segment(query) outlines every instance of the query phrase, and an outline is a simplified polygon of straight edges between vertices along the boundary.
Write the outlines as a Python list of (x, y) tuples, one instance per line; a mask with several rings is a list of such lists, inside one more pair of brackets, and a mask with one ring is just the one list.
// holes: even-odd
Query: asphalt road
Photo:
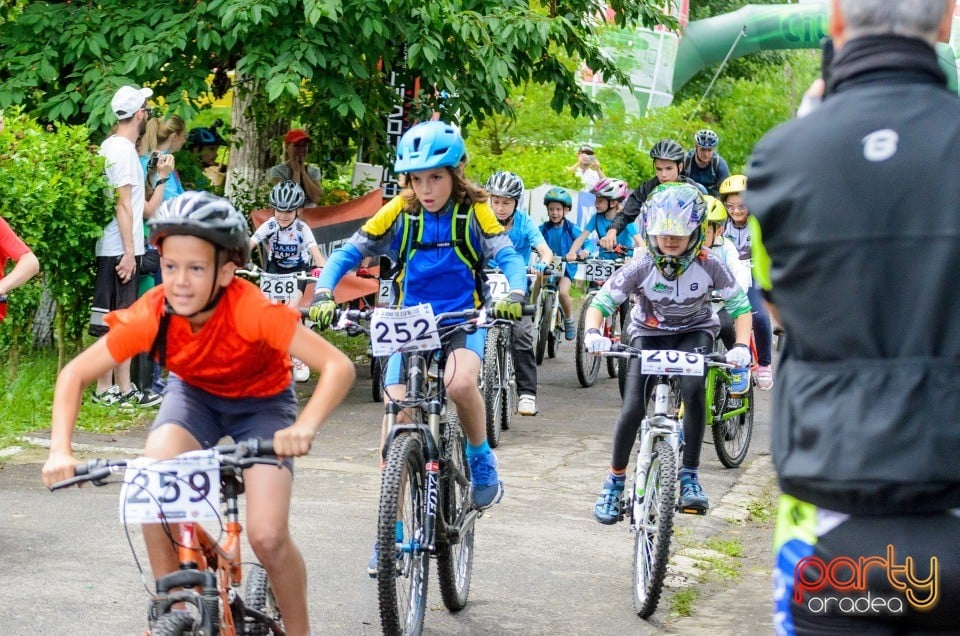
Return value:
[[(669, 594), (649, 621), (640, 620), (633, 611), (630, 582), (633, 539), (625, 524), (601, 526), (592, 519), (593, 502), (608, 467), (612, 428), (620, 403), (616, 382), (604, 374), (593, 388), (580, 388), (574, 371), (572, 345), (564, 344), (559, 357), (540, 366), (540, 415), (516, 419), (498, 451), (506, 493), (503, 501), (478, 522), (472, 587), (467, 608), (453, 616), (443, 606), (432, 570), (425, 634), (648, 634), (683, 631), (683, 623), (670, 615)], [(40, 634), (105, 635), (142, 633), (148, 596), (118, 517), (118, 486), (48, 493), (40, 483), (39, 470), (47, 451), (29, 446), (19, 453), (0, 459), (0, 623), (4, 634)], [(362, 372), (349, 398), (321, 431), (310, 457), (298, 459), (291, 525), (295, 538), (307, 561), (311, 615), (315, 634), (379, 634), (375, 584), (364, 572), (375, 534), (379, 480), (376, 458), (381, 408), (370, 400), (370, 382)], [(712, 503), (728, 493), (745, 471), (722, 468), (709, 442), (704, 444), (700, 476)], [(676, 525), (688, 546), (733, 531), (733, 525), (716, 515), (699, 517), (680, 515)], [(99, 450), (83, 456), (107, 456), (142, 447), (145, 430), (137, 429), (114, 437), (79, 435), (74, 440), (122, 450)], [(759, 392), (754, 435), (746, 465), (769, 448), (768, 396)], [(129, 528), (132, 545), (141, 564), (147, 560), (138, 528)], [(755, 610), (763, 601), (741, 598)]]

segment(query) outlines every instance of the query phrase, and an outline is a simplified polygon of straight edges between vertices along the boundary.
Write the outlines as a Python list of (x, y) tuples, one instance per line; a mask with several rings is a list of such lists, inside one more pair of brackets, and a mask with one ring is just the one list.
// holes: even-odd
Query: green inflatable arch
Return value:
[[(731, 54), (731, 59), (762, 50), (808, 48), (817, 48), (827, 29), (828, 11), (827, 4), (822, 2), (784, 5), (747, 5), (734, 12), (689, 23), (679, 42), (674, 69), (672, 88), (674, 94), (698, 72), (722, 62), (736, 40), (736, 45)], [(937, 49), (940, 64), (947, 76), (949, 89), (958, 92), (957, 54), (947, 43), (939, 43)], [(746, 35), (737, 40), (742, 29)]]

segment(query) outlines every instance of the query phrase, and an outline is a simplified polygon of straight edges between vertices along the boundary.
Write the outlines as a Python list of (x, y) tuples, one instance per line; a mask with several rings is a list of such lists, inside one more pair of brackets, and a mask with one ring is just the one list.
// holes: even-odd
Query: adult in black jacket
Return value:
[(757, 276), (788, 334), (774, 393), (773, 458), (783, 492), (777, 530), (776, 619), (781, 633), (954, 633), (960, 623), (960, 516), (947, 510), (960, 508), (960, 187), (955, 160), (960, 143), (960, 99), (948, 92), (933, 45), (948, 36), (956, 0), (834, 0), (829, 25), (836, 49), (822, 104), (804, 117), (778, 127), (759, 142), (751, 158), (746, 200), (756, 220), (754, 251)]
[(635, 220), (640, 213), (643, 204), (654, 188), (663, 183), (672, 182), (686, 182), (705, 192), (702, 186), (681, 175), (685, 154), (680, 144), (674, 140), (664, 139), (655, 144), (651, 149), (650, 156), (653, 161), (656, 176), (645, 182), (635, 189), (627, 199), (622, 209), (613, 220), (605, 236), (601, 237), (599, 242), (602, 248), (613, 251), (617, 243), (617, 236), (626, 226)]

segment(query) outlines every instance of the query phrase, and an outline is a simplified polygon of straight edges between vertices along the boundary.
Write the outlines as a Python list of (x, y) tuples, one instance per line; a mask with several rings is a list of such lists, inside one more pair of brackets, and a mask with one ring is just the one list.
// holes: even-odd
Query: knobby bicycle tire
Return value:
[[(249, 608), (265, 614), (282, 625), (282, 619), (275, 595), (265, 569), (260, 564), (253, 564), (247, 572), (244, 597), (244, 605)], [(254, 636), (271, 636), (276, 633), (271, 627), (249, 617), (241, 624), (237, 625), (238, 633)]]
[(515, 363), (511, 343), (507, 337), (502, 337), (500, 345), (500, 354), (503, 362), (501, 366), (501, 373), (503, 380), (503, 394), (501, 420), (501, 430), (508, 430), (512, 424), (513, 415), (517, 413), (519, 399), (516, 380)]
[(186, 636), (195, 634), (194, 627), (194, 620), (191, 615), (181, 612), (168, 611), (153, 622), (150, 630), (151, 636)]
[(542, 364), (553, 329), (553, 307), (556, 300), (555, 294), (543, 291), (540, 296), (543, 298), (542, 311), (539, 322), (537, 325), (537, 338), (535, 350), (535, 358), (537, 366)]
[(576, 345), (575, 360), (578, 380), (583, 387), (590, 387), (596, 382), (602, 361), (600, 357), (587, 352), (584, 347), (586, 313), (596, 293), (594, 290), (585, 297), (579, 313), (577, 333), (575, 341)]
[(668, 442), (661, 440), (654, 445), (650, 466), (648, 470), (643, 500), (637, 507), (633, 576), (634, 600), (635, 610), (640, 617), (646, 618), (654, 613), (659, 601), (667, 568), (677, 496), (677, 470), (674, 452)]
[[(442, 434), (441, 479), (441, 506), (448, 524), (453, 524), (471, 508), (469, 482), (470, 473), (465, 453), (465, 440), (461, 431), (458, 418), (454, 415), (445, 423)], [(442, 537), (438, 537), (437, 564), (439, 587), (444, 605), (453, 612), (463, 609), (467, 603), (471, 579), (474, 553), (474, 525), (470, 524), (469, 528), (464, 529), (454, 544)], [(467, 483), (457, 483), (456, 472), (461, 472)]]
[(429, 555), (424, 548), (424, 495), (425, 489), (424, 458), (420, 439), (415, 434), (402, 434), (391, 443), (381, 483), (378, 520), (378, 565), (377, 588), (382, 631), (386, 635), (419, 634), (422, 628), (426, 607)]
[(371, 387), (371, 395), (372, 401), (378, 403), (383, 400), (383, 389), (382, 384), (384, 367), (386, 363), (386, 358), (381, 358), (371, 355), (370, 362), (370, 369), (372, 386)]
[[(729, 394), (729, 385), (726, 381), (718, 380), (714, 387), (714, 412), (711, 419), (711, 431), (717, 456), (721, 463), (728, 468), (735, 468), (741, 465), (747, 456), (752, 435), (754, 415), (754, 391), (752, 383), (747, 393), (740, 397), (734, 397)], [(746, 412), (728, 420), (720, 420), (721, 415), (732, 408), (730, 403), (737, 400), (744, 400), (748, 401), (749, 406)]]
[(502, 336), (498, 328), (492, 328), (487, 331), (482, 370), (483, 395), (485, 407), (485, 418), (487, 438), (490, 448), (496, 448), (499, 444), (502, 427), (503, 403), (504, 398), (503, 381), (498, 353), (500, 340)]
[(566, 316), (562, 308), (559, 303), (559, 299), (554, 297), (554, 307), (552, 325), (547, 345), (547, 354), (550, 359), (555, 358), (560, 345), (565, 337), (565, 329), (564, 324)]

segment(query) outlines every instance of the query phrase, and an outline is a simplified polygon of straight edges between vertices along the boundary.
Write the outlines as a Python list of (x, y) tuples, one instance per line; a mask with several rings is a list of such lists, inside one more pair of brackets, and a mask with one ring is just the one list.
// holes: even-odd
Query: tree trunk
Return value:
[(57, 305), (48, 286), (44, 285), (41, 296), (38, 308), (35, 315), (32, 329), (34, 345), (37, 349), (48, 348), (53, 342), (53, 323), (55, 318)]
[(225, 188), (225, 194), (241, 212), (246, 213), (266, 206), (270, 185), (267, 175), (269, 168), (281, 162), (274, 149), (280, 149), (283, 144), (276, 144), (273, 149), (270, 142), (281, 139), (286, 129), (286, 122), (256, 122), (252, 104), (259, 88), (252, 81), (239, 75), (235, 79), (233, 88), (234, 94), (231, 117), (231, 125), (233, 130)]

